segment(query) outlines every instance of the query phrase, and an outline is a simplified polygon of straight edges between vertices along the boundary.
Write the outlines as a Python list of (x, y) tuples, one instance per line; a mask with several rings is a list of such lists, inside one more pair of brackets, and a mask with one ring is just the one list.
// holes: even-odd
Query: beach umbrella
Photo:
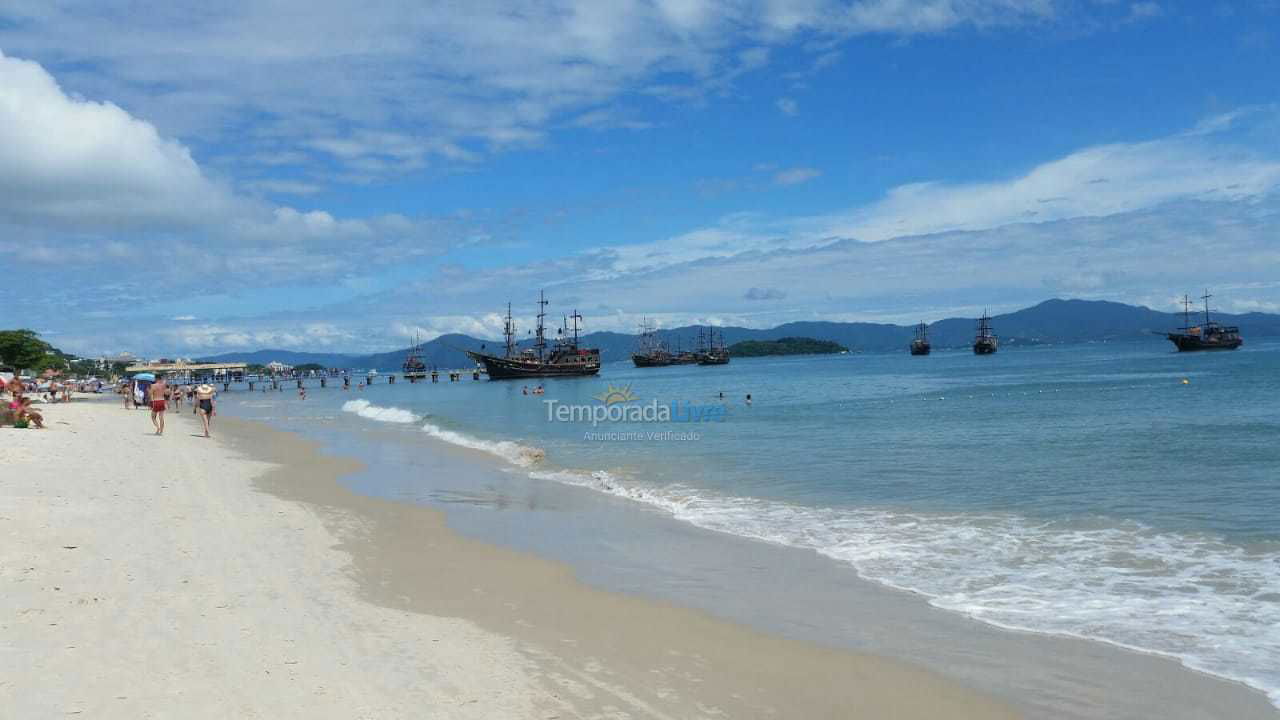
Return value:
[(133, 376), (134, 381), (135, 380), (147, 382), (153, 382), (156, 380), (154, 373), (144, 372), (143, 373), (139, 373)]

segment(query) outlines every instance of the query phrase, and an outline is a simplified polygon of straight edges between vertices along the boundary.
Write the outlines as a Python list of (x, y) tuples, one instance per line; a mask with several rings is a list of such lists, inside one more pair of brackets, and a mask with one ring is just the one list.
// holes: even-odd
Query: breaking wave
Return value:
[(437, 439), (459, 446), (488, 453), (520, 467), (529, 467), (545, 459), (545, 451), (540, 448), (523, 445), (510, 441), (489, 441), (476, 438), (454, 431), (441, 428), (428, 422), (421, 427), (422, 431)]
[(1162, 532), (1135, 522), (1088, 525), (1033, 520), (1010, 514), (931, 514), (870, 509), (810, 507), (776, 501), (713, 494), (678, 485), (662, 486), (624, 479), (603, 471), (535, 471), (530, 477), (583, 487), (660, 508), (676, 518), (702, 528), (814, 551), (852, 566), (862, 578), (925, 596), (931, 604), (1004, 628), (1085, 638), (1175, 658), (1189, 667), (1258, 688), (1280, 707), (1280, 548), (1247, 549), (1208, 535)]
[(410, 411), (394, 407), (384, 407), (375, 405), (364, 399), (355, 399), (343, 403), (342, 411), (353, 413), (370, 420), (384, 422), (405, 424), (418, 422), (421, 418)]

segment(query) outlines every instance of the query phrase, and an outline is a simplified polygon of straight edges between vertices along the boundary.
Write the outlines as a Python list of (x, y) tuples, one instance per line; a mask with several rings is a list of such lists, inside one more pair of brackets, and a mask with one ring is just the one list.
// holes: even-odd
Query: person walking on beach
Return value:
[(204, 430), (204, 437), (210, 437), (210, 426), (211, 418), (215, 413), (215, 406), (214, 402), (215, 390), (212, 385), (202, 384), (195, 388), (195, 408), (201, 418)]
[(151, 419), (157, 436), (162, 435), (164, 431), (164, 415), (167, 410), (169, 387), (161, 375), (150, 387), (148, 391), (151, 410)]

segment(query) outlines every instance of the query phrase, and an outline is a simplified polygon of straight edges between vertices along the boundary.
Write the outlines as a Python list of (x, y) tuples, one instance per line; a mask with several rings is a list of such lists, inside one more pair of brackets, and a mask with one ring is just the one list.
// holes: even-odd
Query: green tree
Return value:
[(60, 354), (48, 343), (39, 338), (38, 334), (28, 329), (0, 331), (0, 365), (12, 366), (17, 369), (43, 370), (51, 359), (61, 360)]
[(69, 364), (69, 371), (74, 375), (80, 377), (86, 377), (99, 375), (98, 364), (91, 360), (78, 360)]

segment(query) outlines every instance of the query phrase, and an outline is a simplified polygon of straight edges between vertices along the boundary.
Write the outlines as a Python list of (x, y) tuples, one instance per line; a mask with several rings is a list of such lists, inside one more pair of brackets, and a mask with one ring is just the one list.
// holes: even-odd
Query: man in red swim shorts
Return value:
[(162, 375), (148, 389), (148, 397), (151, 407), (151, 419), (156, 430), (155, 435), (162, 435), (164, 430), (164, 414), (167, 408), (166, 394), (168, 387)]

